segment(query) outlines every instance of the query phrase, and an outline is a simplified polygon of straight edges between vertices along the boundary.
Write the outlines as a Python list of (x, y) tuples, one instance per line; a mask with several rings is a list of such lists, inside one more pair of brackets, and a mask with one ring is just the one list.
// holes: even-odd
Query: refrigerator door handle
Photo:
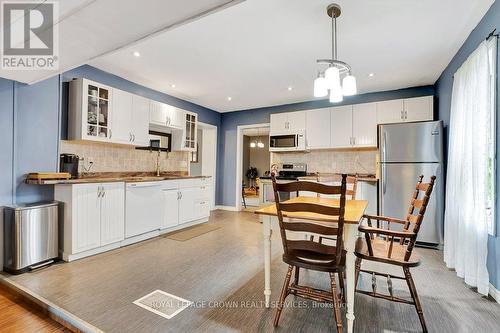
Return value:
[(382, 164), (382, 184), (383, 194), (387, 193), (386, 192), (387, 173), (387, 168), (385, 164)]

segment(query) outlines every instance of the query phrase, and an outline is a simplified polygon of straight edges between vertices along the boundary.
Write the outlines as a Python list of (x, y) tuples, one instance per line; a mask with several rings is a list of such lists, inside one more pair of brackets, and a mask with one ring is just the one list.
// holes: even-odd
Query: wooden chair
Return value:
[[(409, 209), (405, 220), (388, 217), (367, 215), (363, 216), (367, 219), (368, 226), (360, 226), (358, 230), (365, 233), (365, 241), (362, 237), (357, 240), (355, 252), (356, 258), (356, 279), (355, 286), (357, 287), (358, 278), (361, 271), (372, 275), (372, 292), (358, 289), (357, 292), (374, 297), (414, 305), (418, 314), (423, 331), (427, 333), (427, 328), (425, 322), (421, 304), (416, 289), (412, 276), (410, 272), (410, 268), (420, 265), (420, 260), (412, 253), (423, 218), (434, 186), (436, 176), (432, 176), (429, 183), (423, 183), (423, 174), (417, 182), (416, 188), (411, 200)], [(404, 277), (397, 276), (373, 271), (361, 270), (361, 264), (362, 260), (369, 260), (402, 267), (404, 273)], [(406, 280), (412, 300), (400, 298), (393, 295), (392, 283), (391, 279), (397, 279)], [(376, 275), (387, 277), (387, 282), (389, 295), (377, 292), (376, 279)], [(376, 220), (378, 226), (381, 221), (387, 224), (387, 229), (378, 227), (372, 227), (371, 220)], [(390, 230), (391, 223), (403, 225), (403, 230), (399, 231)]]
[[(339, 280), (343, 290), (343, 277), (345, 269), (345, 251), (343, 247), (343, 232), (346, 195), (346, 175), (343, 175), (340, 186), (332, 186), (310, 182), (299, 181), (290, 183), (278, 184), (273, 174), (272, 180), (281, 236), (284, 250), (283, 261), (289, 265), (280, 297), (274, 322), (274, 326), (278, 325), (279, 320), (286, 297), (290, 294), (313, 300), (333, 303), (334, 311), (338, 332), (342, 332), (342, 321), (340, 311), (340, 302), (343, 292), (339, 297), (335, 280), (335, 273), (339, 274)], [(335, 207), (312, 203), (289, 203), (280, 201), (280, 192), (297, 192), (306, 191), (332, 195), (340, 195), (339, 207)], [(300, 268), (325, 272), (329, 272), (331, 290), (327, 291), (299, 285), (299, 276)], [(339, 222), (330, 225), (309, 221), (294, 219), (290, 221), (284, 219), (283, 214), (289, 212), (312, 212), (325, 215), (335, 216)], [(303, 233), (311, 233), (329, 236), (335, 236), (335, 245), (322, 244), (311, 239), (292, 239), (289, 234), (294, 232)], [(292, 271), (295, 267), (294, 282), (290, 284)]]

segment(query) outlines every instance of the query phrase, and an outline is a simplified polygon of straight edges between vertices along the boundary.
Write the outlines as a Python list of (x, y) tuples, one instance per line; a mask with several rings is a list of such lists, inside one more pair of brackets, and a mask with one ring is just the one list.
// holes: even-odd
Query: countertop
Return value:
[(61, 180), (47, 179), (49, 180), (26, 180), (26, 184), (43, 185), (70, 184), (99, 183), (112, 182), (147, 182), (167, 180), (192, 179), (203, 178), (209, 178), (212, 176), (190, 176), (184, 172), (162, 172), (159, 177), (153, 172), (104, 172), (102, 173), (90, 173), (78, 178)]
[[(327, 182), (331, 181), (332, 178), (339, 175), (338, 173), (311, 173), (310, 175), (301, 177), (298, 177), (298, 180), (309, 181), (314, 181)], [(357, 177), (358, 181), (371, 182), (377, 182), (378, 180), (374, 174), (357, 174)], [(269, 179), (261, 179), (261, 181), (272, 181)], [(350, 174), (348, 175), (356, 176), (356, 174)]]

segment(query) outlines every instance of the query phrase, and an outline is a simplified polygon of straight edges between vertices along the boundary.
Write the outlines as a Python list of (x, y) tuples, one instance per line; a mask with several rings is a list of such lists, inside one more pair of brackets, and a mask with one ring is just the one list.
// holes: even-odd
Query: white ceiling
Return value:
[[(171, 29), (240, 2), (242, 0), (198, 0), (194, 1), (176, 0), (63, 0), (59, 2), (59, 19), (56, 23), (59, 31), (59, 53), (60, 67), (58, 72), (51, 71), (31, 70), (22, 71), (0, 70), (0, 77), (11, 79), (26, 83), (33, 83), (89, 62), (93, 59), (125, 46), (129, 46), (143, 39), (159, 33), (165, 33)], [(125, 59), (121, 66), (126, 66), (130, 59)], [(39, 4), (47, 0), (38, 0)]]
[[(324, 10), (331, 0), (248, 0), (241, 3), (114, 53), (94, 60), (90, 64), (144, 85), (222, 112), (303, 101), (312, 100), (312, 83), (317, 73), (316, 59), (330, 57), (330, 21)], [(337, 0), (342, 7), (342, 15), (338, 21), (339, 33), (339, 58), (351, 64), (358, 81), (358, 91), (362, 93), (433, 84), (470, 33), (493, 2), (493, 0), (407, 0), (403, 1), (385, 0)], [(138, 59), (131, 55), (136, 49), (143, 55)], [(368, 77), (368, 73), (375, 73), (374, 77)]]

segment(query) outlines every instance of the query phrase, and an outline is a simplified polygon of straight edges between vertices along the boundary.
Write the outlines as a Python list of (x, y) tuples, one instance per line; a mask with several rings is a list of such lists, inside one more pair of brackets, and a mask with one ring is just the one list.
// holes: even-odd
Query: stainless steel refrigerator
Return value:
[[(424, 175), (424, 181), (428, 181), (432, 175), (436, 175), (436, 182), (417, 240), (422, 245), (442, 245), (443, 225), (444, 191), (443, 186), (444, 179), (443, 164), (443, 125), (441, 121), (430, 121), (428, 122), (420, 122), (379, 125), (380, 172), (379, 195), (379, 211), (380, 215), (405, 219), (407, 214), (410, 201), (419, 175)], [(396, 225), (391, 225), (391, 229), (396, 229)]]

